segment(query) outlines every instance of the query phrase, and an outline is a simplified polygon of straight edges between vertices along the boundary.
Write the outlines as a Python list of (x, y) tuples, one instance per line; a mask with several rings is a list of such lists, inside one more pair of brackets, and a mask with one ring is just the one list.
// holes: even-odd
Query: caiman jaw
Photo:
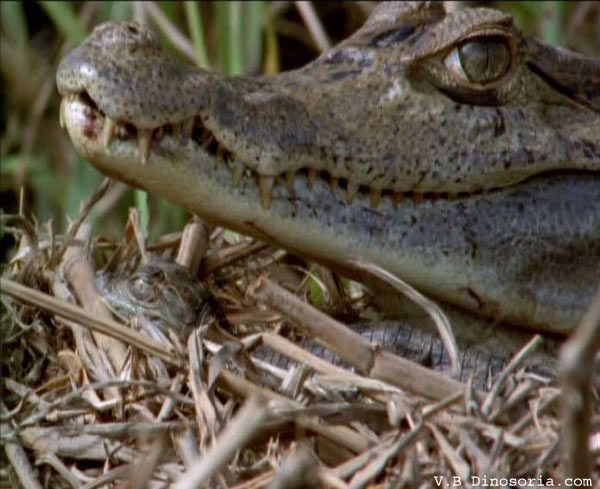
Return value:
[(116, 140), (128, 145), (135, 145), (137, 149), (136, 158), (140, 165), (146, 165), (152, 156), (153, 151), (158, 151), (165, 137), (181, 145), (191, 144), (195, 152), (203, 155), (228, 168), (231, 173), (232, 182), (235, 187), (239, 186), (244, 177), (253, 178), (257, 183), (262, 206), (267, 209), (271, 201), (273, 189), (277, 183), (290, 187), (295, 178), (305, 178), (311, 185), (317, 178), (329, 185), (333, 192), (343, 192), (347, 204), (351, 204), (358, 195), (366, 196), (373, 208), (377, 208), (383, 199), (389, 199), (394, 205), (408, 198), (416, 203), (427, 201), (435, 202), (440, 199), (457, 200), (500, 190), (503, 187), (492, 187), (460, 192), (425, 192), (414, 190), (401, 192), (355, 184), (349, 178), (338, 178), (325, 171), (308, 167), (295, 171), (289, 171), (279, 175), (263, 175), (244, 164), (235, 154), (219, 141), (213, 132), (204, 124), (202, 114), (178, 123), (168, 123), (153, 129), (138, 129), (134, 124), (119, 122), (105, 115), (86, 92), (65, 94), (61, 100), (60, 113), (60, 124), (62, 128), (67, 127), (72, 138), (79, 140), (83, 150), (93, 148), (95, 153), (105, 153), (107, 158), (111, 158), (111, 144)]
[[(164, 53), (150, 30), (133, 23), (112, 23), (97, 27), (89, 38), (62, 61), (56, 76), (62, 98), (61, 117), (77, 150), (105, 174), (163, 197), (215, 223), (266, 240), (361, 280), (348, 266), (354, 256), (376, 263), (432, 296), (489, 317), (566, 333), (573, 327), (594, 291), (600, 271), (600, 109), (597, 86), (600, 62), (527, 40), (511, 27), (510, 15), (490, 9), (471, 9), (445, 14), (437, 3), (392, 2), (376, 9), (371, 19), (357, 33), (301, 70), (270, 77), (230, 77), (186, 67)], [(466, 65), (485, 68), (457, 78), (448, 71), (464, 70), (463, 58), (479, 53)], [(500, 58), (497, 67), (487, 62), (488, 55)]]

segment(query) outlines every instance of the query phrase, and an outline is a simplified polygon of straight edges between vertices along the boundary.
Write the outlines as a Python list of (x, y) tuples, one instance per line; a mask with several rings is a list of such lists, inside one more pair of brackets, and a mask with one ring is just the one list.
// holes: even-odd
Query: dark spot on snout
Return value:
[(370, 45), (376, 47), (385, 47), (394, 45), (399, 44), (403, 42), (415, 32), (415, 26), (403, 26), (398, 29), (393, 29), (393, 30), (384, 32), (374, 37)]
[(345, 70), (347, 71), (343, 71), (332, 73), (328, 78), (332, 81), (337, 81), (356, 76), (362, 74), (361, 70)]

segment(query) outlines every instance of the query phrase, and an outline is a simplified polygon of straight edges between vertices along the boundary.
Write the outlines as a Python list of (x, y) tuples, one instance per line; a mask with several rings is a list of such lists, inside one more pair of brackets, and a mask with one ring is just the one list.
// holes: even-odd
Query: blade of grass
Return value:
[(209, 66), (208, 57), (204, 37), (201, 13), (198, 3), (190, 1), (186, 1), (184, 4), (188, 28), (192, 41), (193, 46), (197, 57), (199, 66), (202, 68), (208, 68)]
[(20, 2), (12, 1), (0, 2), (0, 21), (3, 34), (16, 43), (20, 51), (26, 52), (26, 48), (28, 39), (28, 31), (23, 9), (23, 4)]
[(243, 26), (243, 38), (245, 69), (245, 73), (255, 73), (259, 71), (262, 57), (263, 21), (264, 2), (260, 1), (253, 1), (243, 2), (243, 17), (244, 21)]
[(221, 2), (214, 4), (217, 31), (219, 36), (218, 45), (218, 59), (221, 70), (225, 73), (235, 75), (243, 74), (244, 70), (241, 30), (241, 23), (242, 15), (241, 2), (237, 1)]
[(103, 13), (107, 14), (103, 18), (107, 20), (129, 20), (131, 15), (130, 2), (124, 1), (118, 0), (120, 1), (115, 1), (103, 3)]
[(277, 38), (277, 36), (274, 25), (274, 18), (271, 7), (265, 10), (265, 58), (263, 70), (265, 74), (275, 74), (280, 71), (279, 52), (279, 48)]
[(558, 45), (564, 45), (564, 41), (562, 25), (565, 11), (565, 6), (563, 1), (549, 1), (543, 3), (541, 6), (541, 11), (540, 20), (542, 37), (551, 44)]
[(87, 34), (85, 30), (79, 22), (79, 20), (73, 9), (74, 4), (64, 1), (49, 1), (45, 0), (38, 3), (53, 21), (57, 28), (67, 39), (71, 44), (76, 45), (83, 41)]
[(100, 183), (103, 177), (98, 171), (83, 158), (79, 158), (71, 174), (68, 182), (66, 202), (66, 215), (73, 217), (79, 215), (80, 203), (86, 199)]
[(134, 193), (136, 206), (139, 211), (140, 215), (140, 221), (145, 235), (148, 235), (148, 229), (150, 217), (148, 202), (148, 195), (146, 191), (140, 190), (136, 190)]

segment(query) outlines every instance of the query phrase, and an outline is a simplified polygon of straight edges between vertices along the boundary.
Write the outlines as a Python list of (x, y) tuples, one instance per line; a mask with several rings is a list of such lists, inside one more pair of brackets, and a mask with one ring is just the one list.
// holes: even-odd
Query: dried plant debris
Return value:
[[(435, 487), (448, 484), (531, 487), (561, 483), (567, 475), (561, 462), (561, 430), (572, 428), (561, 423), (562, 384), (542, 370), (531, 368), (529, 360), (541, 349), (542, 337), (532, 337), (510, 358), (460, 351), (462, 382), (450, 377), (451, 362), (435, 332), (410, 329), (407, 325), (378, 319), (369, 291), (266, 245), (229, 234), (194, 220), (183, 232), (148, 243), (134, 211), (120, 244), (96, 236), (81, 220), (68, 236), (54, 236), (49, 226), (12, 217), (8, 222), (21, 244), (12, 261), (4, 266), (2, 282), (2, 483), (6, 486), (68, 488), (119, 487), (316, 488)], [(577, 475), (583, 487), (592, 487), (599, 480), (600, 403), (597, 384), (588, 397), (590, 473)]]

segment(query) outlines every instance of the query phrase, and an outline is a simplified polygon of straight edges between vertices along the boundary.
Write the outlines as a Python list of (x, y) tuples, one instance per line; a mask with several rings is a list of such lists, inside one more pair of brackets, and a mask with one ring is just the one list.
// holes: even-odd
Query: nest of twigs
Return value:
[[(334, 309), (338, 318), (357, 318), (370, 308), (368, 291), (358, 288), (353, 297), (346, 288), (327, 288), (339, 280), (323, 280), (321, 311), (309, 303), (308, 273), (301, 261), (286, 259), (285, 253), (241, 236), (234, 242), (219, 228), (208, 233), (204, 224), (194, 219), (181, 234), (166, 236), (148, 245), (133, 214), (121, 244), (95, 237), (81, 224), (101, 191), (87, 205), (67, 236), (53, 236), (49, 228), (18, 218), (7, 220), (20, 240), (19, 251), (5, 268), (2, 285), (2, 442), (6, 451), (1, 465), (4, 486), (45, 487), (212, 487), (225, 488), (358, 487), (517, 486), (556, 485), (572, 475), (587, 488), (597, 483), (600, 473), (599, 402), (590, 380), (600, 335), (597, 302), (563, 356), (563, 381), (530, 373), (523, 363), (541, 339), (536, 336), (482, 389), (385, 352), (385, 345), (374, 345), (326, 313)], [(196, 270), (225, 309), (232, 329), (226, 332), (209, 315), (184, 339), (169, 333), (162, 343), (135, 329), (136, 319), (121, 325), (95, 293), (90, 253), (101, 263), (135, 253), (171, 253), (183, 266)], [(294, 340), (298, 336), (310, 337), (331, 349), (342, 361), (298, 347)], [(267, 347), (289, 361), (275, 365), (258, 352)]]

